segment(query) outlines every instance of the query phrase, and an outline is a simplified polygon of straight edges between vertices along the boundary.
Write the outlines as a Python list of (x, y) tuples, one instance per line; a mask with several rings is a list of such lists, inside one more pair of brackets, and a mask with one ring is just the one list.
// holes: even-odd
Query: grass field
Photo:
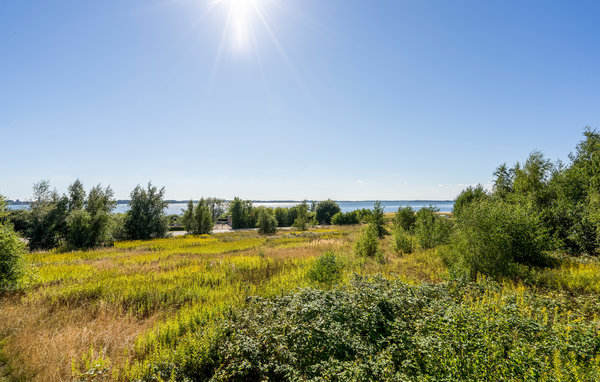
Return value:
[[(154, 377), (168, 379), (174, 375), (168, 372), (205, 356), (219, 334), (219, 323), (231, 316), (231, 312), (246, 307), (249, 295), (275, 299), (308, 287), (329, 288), (309, 280), (307, 273), (319, 255), (329, 251), (335, 252), (344, 264), (341, 285), (348, 285), (354, 275), (377, 275), (417, 288), (424, 284), (439, 284), (449, 279), (449, 272), (438, 253), (439, 249), (417, 251), (408, 255), (397, 255), (390, 248), (390, 236), (383, 239), (381, 246), (387, 258), (385, 263), (354, 257), (352, 248), (359, 231), (358, 225), (300, 232), (280, 231), (274, 236), (260, 236), (255, 232), (240, 232), (118, 243), (112, 248), (67, 253), (43, 252), (29, 254), (27, 258), (31, 266), (28, 285), (24, 291), (0, 299), (0, 379), (45, 381), (66, 380), (150, 380)], [(600, 358), (594, 351), (600, 351), (598, 315), (600, 311), (597, 295), (600, 290), (600, 264), (594, 259), (563, 259), (561, 266), (551, 269), (531, 271), (527, 282), (505, 282), (483, 292), (458, 294), (454, 301), (465, 311), (484, 320), (488, 316), (502, 323), (508, 313), (552, 324), (552, 330), (568, 334), (571, 328), (581, 328), (583, 338), (592, 342), (591, 355), (562, 354), (559, 347), (545, 362), (547, 380), (560, 379), (552, 370), (564, 364), (572, 368), (562, 374), (584, 376), (576, 380), (593, 380), (584, 377), (597, 375)], [(542, 308), (533, 297), (554, 301), (553, 308)], [(565, 340), (565, 346), (575, 346), (578, 340)], [(507, 335), (515, 334), (506, 328)], [(535, 346), (524, 350), (532, 352)]]

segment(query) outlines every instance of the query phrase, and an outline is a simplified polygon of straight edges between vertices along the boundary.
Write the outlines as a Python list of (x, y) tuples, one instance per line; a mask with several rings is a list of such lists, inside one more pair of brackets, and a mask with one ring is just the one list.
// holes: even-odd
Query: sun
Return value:
[(220, 5), (228, 8), (227, 26), (226, 30), (233, 49), (238, 52), (242, 52), (249, 49), (253, 39), (254, 25), (260, 15), (261, 0), (217, 0), (216, 3)]

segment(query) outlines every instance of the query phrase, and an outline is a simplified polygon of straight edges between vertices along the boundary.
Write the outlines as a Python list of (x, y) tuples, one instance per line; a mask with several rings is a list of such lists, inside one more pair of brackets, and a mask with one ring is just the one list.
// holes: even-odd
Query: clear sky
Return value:
[(537, 148), (553, 159), (565, 159), (581, 139), (584, 127), (600, 128), (600, 1), (477, 1), (239, 0), (74, 0), (0, 1), (0, 193), (11, 199), (30, 199), (33, 182), (47, 178), (61, 193), (78, 176), (87, 188), (96, 184), (111, 185), (118, 198), (126, 198), (135, 185), (149, 182), (166, 187), (168, 199), (185, 199), (211, 196), (256, 199), (452, 199), (465, 185), (490, 182), (496, 165), (523, 160)]

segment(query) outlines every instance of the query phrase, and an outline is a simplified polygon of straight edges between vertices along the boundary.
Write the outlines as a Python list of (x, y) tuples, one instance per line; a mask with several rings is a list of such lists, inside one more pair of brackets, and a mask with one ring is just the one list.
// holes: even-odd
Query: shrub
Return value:
[(321, 224), (329, 225), (333, 216), (337, 213), (341, 212), (339, 205), (334, 201), (330, 199), (320, 202), (315, 206), (316, 220)]
[(438, 210), (433, 207), (429, 207), (425, 208), (421, 208), (416, 214), (415, 233), (418, 244), (425, 249), (433, 248), (437, 246), (448, 242), (452, 231), (452, 223), (447, 217), (441, 217), (437, 215)]
[(0, 223), (0, 291), (5, 290), (11, 290), (17, 287), (24, 272), (25, 264), (23, 257), (25, 245), (19, 239), (17, 235), (10, 225)]
[(453, 208), (453, 212), (455, 216), (460, 215), (465, 208), (465, 207), (474, 202), (486, 199), (489, 197), (487, 193), (481, 184), (479, 184), (475, 187), (470, 186), (465, 189), (456, 197)]
[(199, 235), (211, 233), (214, 225), (212, 218), (212, 213), (204, 198), (202, 198), (198, 204), (195, 209), (193, 219), (195, 220), (193, 234)]
[(129, 205), (130, 209), (127, 211), (125, 219), (125, 228), (128, 238), (134, 240), (140, 240), (160, 237), (164, 237), (168, 230), (168, 223), (165, 216), (164, 209), (168, 206), (168, 202), (164, 201), (164, 195), (165, 191), (164, 187), (159, 190), (149, 182), (146, 191), (138, 185), (131, 193)]
[(340, 281), (342, 277), (343, 269), (343, 262), (334, 252), (326, 252), (319, 257), (313, 264), (307, 273), (308, 278), (313, 281), (322, 284), (331, 285)]
[(457, 224), (457, 233), (453, 241), (453, 246), (472, 278), (476, 277), (477, 273), (495, 276), (501, 275), (510, 276), (513, 269), (512, 265), (516, 263), (541, 266), (546, 264), (547, 260), (543, 252), (547, 243), (548, 239), (538, 216), (523, 206), (500, 201), (483, 201), (467, 206)]
[(309, 221), (308, 210), (308, 205), (306, 200), (304, 200), (301, 204), (297, 205), (294, 209), (296, 210), (296, 218), (294, 221), (293, 226), (298, 229), (303, 231), (307, 229), (307, 225)]
[(409, 254), (413, 252), (413, 243), (412, 239), (406, 232), (406, 231), (397, 225), (393, 232), (392, 242), (391, 246), (394, 251), (398, 253)]
[(399, 207), (394, 219), (394, 224), (402, 229), (407, 232), (412, 232), (416, 221), (416, 216), (414, 211), (410, 205), (405, 207)]
[(358, 224), (359, 222), (358, 216), (356, 211), (350, 211), (352, 212), (342, 213), (344, 212), (339, 212), (334, 215), (333, 216), (331, 220), (331, 224), (338, 225), (349, 225)]
[(379, 238), (382, 238), (383, 236), (388, 234), (387, 230), (385, 229), (384, 210), (383, 206), (382, 206), (380, 201), (376, 201), (374, 205), (373, 211), (370, 220), (371, 225), (373, 225), (376, 231)]
[(362, 231), (361, 235), (355, 244), (355, 252), (358, 256), (365, 257), (375, 257), (379, 252), (379, 243), (378, 239), (377, 230), (373, 224), (368, 224)]
[(261, 208), (258, 214), (257, 227), (258, 225), (258, 234), (269, 235), (276, 233), (277, 229), (277, 222), (276, 218), (272, 215), (272, 210), (267, 208)]

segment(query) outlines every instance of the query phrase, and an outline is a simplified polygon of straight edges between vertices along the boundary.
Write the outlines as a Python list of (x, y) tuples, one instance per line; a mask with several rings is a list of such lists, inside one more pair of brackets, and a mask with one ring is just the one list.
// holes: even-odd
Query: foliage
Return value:
[(13, 289), (17, 287), (24, 272), (25, 266), (23, 257), (24, 251), (24, 244), (19, 239), (17, 235), (14, 231), (10, 223), (2, 222), (2, 217), (6, 215), (5, 200), (0, 194), (0, 292)]
[(69, 202), (68, 198), (64, 196), (59, 196), (57, 192), (50, 190), (50, 183), (46, 180), (42, 180), (34, 185), (34, 196), (30, 207), (31, 215), (30, 225), (27, 234), (30, 249), (34, 250), (39, 249), (48, 249), (56, 247), (63, 241), (66, 235), (67, 227), (68, 206)]
[(392, 242), (391, 247), (395, 252), (404, 254), (408, 254), (412, 253), (414, 248), (413, 244), (413, 240), (409, 234), (399, 225), (396, 225), (393, 231)]
[(376, 225), (370, 224), (364, 227), (359, 238), (356, 242), (354, 248), (356, 255), (363, 257), (373, 257), (377, 256), (380, 251), (377, 230)]
[(332, 285), (341, 281), (343, 273), (343, 260), (333, 252), (326, 252), (317, 258), (313, 264), (309, 269), (306, 276), (311, 280), (319, 284), (328, 285)]
[(394, 225), (402, 229), (407, 232), (412, 232), (416, 221), (416, 216), (414, 211), (411, 206), (406, 206), (404, 207), (399, 207), (394, 218)]
[(454, 202), (453, 210), (453, 214), (458, 217), (469, 204), (481, 201), (489, 197), (487, 193), (481, 184), (476, 185), (475, 187), (470, 186), (463, 190), (456, 198)]
[(146, 190), (138, 185), (132, 192), (130, 196), (129, 209), (126, 214), (124, 227), (128, 237), (135, 240), (140, 239), (146, 239), (162, 237), (166, 235), (168, 228), (168, 223), (164, 211), (168, 204), (164, 199), (165, 188), (164, 187), (159, 190), (149, 182)]
[(502, 290), (500, 285), (489, 282), (476, 284), (454, 283), (413, 287), (381, 278), (367, 279), (358, 276), (347, 289), (328, 291), (309, 289), (270, 299), (254, 298), (242, 309), (229, 312), (216, 328), (208, 332), (198, 332), (179, 352), (181, 359), (176, 365), (156, 364), (176, 380), (209, 380), (222, 381), (245, 380), (364, 380), (393, 381), (564, 380), (594, 381), (600, 377), (600, 346), (596, 325), (550, 299), (518, 290)]
[(211, 234), (214, 224), (211, 210), (206, 201), (202, 198), (196, 206), (193, 218), (195, 222), (194, 228), (191, 233), (198, 235), (207, 234)]
[(457, 232), (453, 245), (473, 279), (479, 273), (495, 276), (508, 276), (512, 274), (515, 263), (539, 266), (545, 265), (548, 261), (543, 252), (548, 241), (543, 227), (538, 217), (530, 210), (523, 206), (500, 201), (487, 200), (471, 204), (466, 207), (457, 224)]
[(254, 209), (251, 201), (245, 201), (237, 197), (236, 196), (229, 206), (229, 212), (232, 218), (232, 228), (236, 229), (251, 228), (256, 227), (256, 216), (254, 216)]
[(13, 209), (15, 210), (8, 211), (7, 220), (12, 224), (15, 231), (24, 236), (26, 236), (29, 229), (31, 225), (31, 212), (26, 209)]
[(337, 213), (341, 212), (339, 205), (334, 201), (330, 199), (318, 202), (315, 207), (314, 211), (316, 214), (316, 219), (319, 224), (329, 225), (333, 216)]
[(306, 200), (305, 200), (294, 208), (297, 210), (296, 218), (292, 226), (302, 231), (306, 230), (309, 221), (308, 210), (308, 204)]
[(181, 220), (185, 230), (188, 232), (194, 232), (195, 228), (195, 224), (196, 222), (194, 218), (194, 203), (191, 199), (188, 203), (187, 208), (185, 209)]
[(453, 229), (452, 222), (447, 218), (438, 216), (437, 214), (438, 210), (433, 207), (427, 207), (419, 209), (416, 214), (415, 233), (418, 243), (421, 247), (426, 249), (435, 247), (448, 242)]
[(375, 201), (373, 210), (370, 219), (370, 223), (375, 229), (379, 238), (381, 238), (388, 234), (388, 233), (385, 227), (384, 213), (384, 209), (380, 201)]
[(276, 233), (277, 229), (277, 221), (273, 214), (272, 209), (262, 207), (259, 211), (257, 223), (258, 229), (259, 234), (267, 235), (271, 235)]
[(332, 216), (331, 223), (331, 224), (338, 225), (348, 225), (359, 224), (359, 220), (358, 213), (355, 211), (351, 211), (346, 213), (340, 212), (339, 212)]

